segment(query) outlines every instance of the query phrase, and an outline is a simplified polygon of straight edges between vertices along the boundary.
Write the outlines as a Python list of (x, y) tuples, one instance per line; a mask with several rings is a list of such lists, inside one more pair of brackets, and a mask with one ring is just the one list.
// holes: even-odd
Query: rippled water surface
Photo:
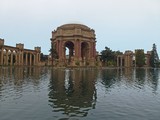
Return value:
[(54, 69), (46, 67), (19, 67), (15, 68), (5, 67), (1, 67), (0, 70), (0, 120), (107, 120), (160, 120), (160, 83), (159, 85), (160, 77), (160, 69), (92, 69)]

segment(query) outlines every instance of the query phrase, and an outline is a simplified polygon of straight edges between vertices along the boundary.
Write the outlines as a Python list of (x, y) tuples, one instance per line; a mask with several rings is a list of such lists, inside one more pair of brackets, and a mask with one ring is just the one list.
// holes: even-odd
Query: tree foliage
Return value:
[(151, 67), (158, 67), (160, 62), (159, 63), (159, 58), (157, 52), (156, 45), (154, 43), (153, 46), (151, 53), (150, 59), (150, 63)]
[(154, 58), (155, 54), (154, 56), (154, 53), (152, 49), (150, 59), (150, 63), (151, 67), (155, 67)]
[(41, 62), (42, 60), (43, 62), (48, 60), (48, 55), (44, 55), (42, 52), (40, 55)]
[(105, 50), (102, 50), (101, 53), (101, 58), (102, 62), (107, 64), (108, 65), (115, 65), (116, 63), (116, 59), (118, 54), (119, 55), (123, 53), (119, 51), (112, 51), (109, 47), (105, 47)]
[(51, 55), (51, 58), (54, 59), (58, 59), (58, 54), (56, 50), (54, 45), (52, 43), (51, 45), (51, 49), (49, 51)]
[(145, 64), (145, 57), (144, 50), (136, 50), (136, 56), (135, 54), (136, 58), (136, 65), (139, 67), (143, 67)]

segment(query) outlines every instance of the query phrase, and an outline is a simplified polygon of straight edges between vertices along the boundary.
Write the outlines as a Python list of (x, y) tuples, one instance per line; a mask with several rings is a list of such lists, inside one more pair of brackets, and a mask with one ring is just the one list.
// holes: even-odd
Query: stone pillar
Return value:
[(87, 45), (89, 46), (86, 50), (87, 54), (86, 55), (86, 60), (90, 60), (91, 58), (91, 52), (90, 43)]
[(63, 47), (62, 44), (62, 40), (60, 40), (59, 47), (59, 52), (58, 50), (59, 54), (59, 58), (62, 59), (62, 53), (63, 49), (62, 51)]
[(39, 57), (37, 58), (39, 58), (38, 62), (42, 61), (41, 60), (41, 54), (39, 52)]
[(8, 65), (8, 50), (6, 50), (6, 56), (5, 65)]
[(79, 50), (78, 48), (79, 54), (78, 52), (79, 56), (79, 59), (81, 59), (81, 41), (79, 41), (79, 48), (78, 46)]
[(17, 65), (17, 60), (18, 60), (17, 56), (17, 52), (15, 52), (15, 65)]
[(32, 54), (30, 52), (30, 65), (32, 65)]
[(93, 55), (94, 59), (96, 55), (96, 50), (95, 45), (96, 47), (96, 43), (95, 41), (93, 47), (94, 51)]
[(25, 61), (25, 65), (28, 65), (28, 53), (26, 53), (25, 58), (26, 56)]
[(119, 57), (117, 55), (117, 67), (119, 67)]
[(10, 65), (13, 65), (13, 51), (11, 51), (11, 56)]
[(3, 52), (3, 47), (1, 50), (1, 61), (0, 65), (3, 65), (3, 57), (4, 59)]
[(36, 55), (34, 53), (34, 64), (32, 65), (36, 65)]
[(37, 52), (35, 58), (36, 56), (36, 64), (38, 64), (38, 54)]
[(16, 54), (16, 65), (19, 65), (19, 51), (17, 51)]
[(123, 60), (121, 55), (120, 60), (121, 63), (120, 64), (121, 68), (123, 65)]
[[(56, 49), (58, 53), (59, 56), (59, 41), (57, 39), (56, 44)], [(53, 44), (53, 43), (52, 42), (52, 44)]]
[(36, 56), (36, 62), (38, 65), (39, 59), (39, 53), (37, 53)]
[(18, 59), (18, 65), (21, 65), (21, 52), (19, 50)]
[(92, 42), (90, 48), (91, 46), (91, 58), (94, 58), (94, 42)]
[(23, 50), (21, 53), (21, 65), (24, 65), (23, 53)]
[(79, 40), (75, 39), (75, 47), (74, 45), (75, 51), (75, 57), (77, 60), (78, 56), (78, 41)]

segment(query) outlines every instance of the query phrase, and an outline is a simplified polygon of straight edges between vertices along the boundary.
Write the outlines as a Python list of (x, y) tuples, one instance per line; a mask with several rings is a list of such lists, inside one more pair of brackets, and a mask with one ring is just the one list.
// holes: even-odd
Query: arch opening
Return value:
[(68, 65), (70, 65), (72, 61), (72, 57), (73, 58), (75, 53), (74, 48), (74, 43), (70, 41), (67, 41), (64, 46), (65, 48), (65, 59)]
[(89, 44), (86, 42), (82, 42), (81, 45), (81, 55), (82, 61), (84, 61), (88, 59), (89, 55)]

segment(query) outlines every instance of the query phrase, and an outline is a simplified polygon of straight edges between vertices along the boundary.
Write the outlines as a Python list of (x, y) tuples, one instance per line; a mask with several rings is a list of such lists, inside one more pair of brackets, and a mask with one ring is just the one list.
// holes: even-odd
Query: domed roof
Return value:
[(58, 27), (57, 28), (56, 30), (52, 31), (52, 39), (55, 39), (59, 37), (64, 37), (62, 38), (67, 37), (74, 37), (76, 36), (81, 37), (85, 38), (83, 37), (90, 39), (95, 39), (95, 32), (94, 30), (89, 28), (88, 26), (81, 24), (66, 24), (62, 25)]
[(87, 30), (92, 30), (87, 26), (82, 24), (78, 24), (72, 23), (74, 24), (66, 24), (62, 25), (56, 29), (73, 29), (77, 28)]

